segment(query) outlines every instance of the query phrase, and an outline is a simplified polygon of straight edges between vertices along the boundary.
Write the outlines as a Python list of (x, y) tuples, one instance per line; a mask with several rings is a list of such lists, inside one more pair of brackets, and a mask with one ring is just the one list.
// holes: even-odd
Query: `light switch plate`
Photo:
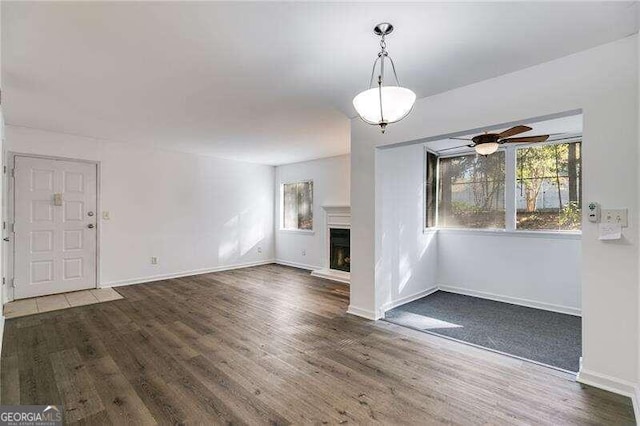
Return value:
[(606, 223), (619, 223), (623, 227), (628, 227), (628, 209), (603, 209), (601, 215), (601, 222)]

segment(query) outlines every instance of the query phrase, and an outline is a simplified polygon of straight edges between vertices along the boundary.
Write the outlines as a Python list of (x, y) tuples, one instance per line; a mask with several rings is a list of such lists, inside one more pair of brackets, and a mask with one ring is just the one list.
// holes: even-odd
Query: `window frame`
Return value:
[[(439, 178), (440, 156), (434, 151), (425, 146), (424, 145), (423, 160), (423, 180), (422, 191), (423, 195), (422, 212), (423, 216), (422, 221), (424, 231), (433, 231), (438, 229), (438, 221), (439, 203), (438, 190)], [(428, 155), (431, 154), (436, 157), (435, 177), (434, 181), (435, 193), (434, 199), (435, 205), (434, 226), (428, 226), (427, 203), (428, 198), (427, 191), (427, 183)]]
[[(307, 234), (311, 235), (315, 233), (315, 222), (314, 199), (315, 187), (313, 179), (302, 179), (282, 182), (279, 189), (280, 199), (279, 205), (280, 209), (279, 220), (279, 232), (286, 233)], [(301, 183), (310, 183), (312, 187), (312, 198), (311, 211), (313, 216), (311, 229), (289, 228), (285, 228), (284, 223), (285, 208), (284, 185), (300, 184)]]
[[(486, 233), (504, 233), (505, 231), (509, 231), (509, 226), (507, 222), (508, 218), (508, 199), (507, 201), (508, 193), (507, 186), (509, 183), (507, 177), (507, 151), (506, 147), (499, 147), (496, 152), (505, 151), (505, 178), (504, 182), (505, 190), (504, 200), (505, 208), (505, 228), (472, 228), (450, 227), (439, 227), (440, 205), (439, 206), (440, 171), (440, 159), (446, 159), (474, 155), (475, 151), (470, 152), (468, 151), (438, 156), (436, 187), (438, 188), (437, 198), (438, 202), (436, 209), (437, 224), (436, 229), (439, 231), (445, 230), (462, 231), (478, 231)], [(514, 191), (514, 198), (515, 196), (515, 189)]]
[[(502, 146), (497, 150), (505, 152), (505, 228), (446, 228), (440, 227), (439, 219), (440, 213), (439, 194), (436, 198), (436, 211), (435, 226), (428, 228), (426, 211), (427, 205), (427, 195), (426, 191), (427, 183), (427, 152), (437, 155), (436, 178), (436, 188), (440, 187), (440, 159), (453, 158), (473, 154), (473, 152), (466, 151), (453, 154), (441, 155), (425, 146), (423, 158), (423, 198), (422, 203), (423, 221), (423, 233), (430, 233), (434, 232), (455, 234), (460, 233), (483, 235), (514, 236), (554, 239), (580, 239), (582, 235), (582, 230), (535, 230), (517, 229), (516, 223), (517, 207), (516, 196), (517, 172), (517, 149), (529, 148), (542, 146), (580, 142), (583, 150), (583, 135), (578, 135), (574, 137), (541, 143), (510, 145)], [(584, 157), (584, 150), (580, 153)], [(583, 222), (584, 224), (584, 215), (582, 215)]]
[[(584, 216), (581, 210), (581, 230), (562, 230), (542, 229), (538, 230), (522, 229), (517, 229), (517, 203), (515, 190), (517, 190), (517, 149), (523, 149), (566, 144), (575, 143), (580, 143), (580, 147), (581, 165), (583, 157), (583, 138), (581, 134), (580, 136), (572, 137), (564, 139), (531, 144), (521, 144), (507, 147), (513, 152), (513, 185), (511, 185), (514, 192), (513, 197), (513, 220), (512, 224), (514, 232), (518, 234), (528, 233), (539, 234), (574, 235), (582, 235), (582, 226), (584, 222)], [(582, 192), (583, 186), (583, 166), (581, 166), (580, 173), (580, 189)]]

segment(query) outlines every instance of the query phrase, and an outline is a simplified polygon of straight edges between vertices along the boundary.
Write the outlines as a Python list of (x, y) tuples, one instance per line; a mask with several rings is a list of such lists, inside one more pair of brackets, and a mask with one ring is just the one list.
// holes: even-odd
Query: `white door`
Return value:
[(15, 156), (14, 173), (14, 231), (15, 245), (14, 298), (18, 299), (96, 287), (97, 207), (97, 165), (89, 163), (21, 156)]

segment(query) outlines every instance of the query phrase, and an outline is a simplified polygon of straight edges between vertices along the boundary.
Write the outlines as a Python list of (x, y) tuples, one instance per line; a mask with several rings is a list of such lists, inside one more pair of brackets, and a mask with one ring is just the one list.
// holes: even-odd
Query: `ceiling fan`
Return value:
[(511, 137), (532, 130), (532, 128), (524, 125), (518, 125), (499, 133), (486, 133), (475, 136), (470, 139), (462, 138), (449, 138), (451, 139), (471, 141), (471, 144), (450, 148), (443, 149), (441, 151), (459, 148), (465, 146), (474, 148), (477, 153), (481, 155), (487, 156), (495, 152), (500, 145), (507, 143), (534, 143), (546, 141), (551, 135), (545, 135), (518, 137)]

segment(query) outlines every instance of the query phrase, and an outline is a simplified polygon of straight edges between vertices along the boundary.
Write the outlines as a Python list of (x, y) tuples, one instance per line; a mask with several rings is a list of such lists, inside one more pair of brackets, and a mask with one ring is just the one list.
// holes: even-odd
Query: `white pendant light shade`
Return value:
[(367, 123), (377, 125), (383, 123), (393, 123), (399, 121), (408, 115), (412, 109), (416, 99), (415, 93), (409, 89), (396, 86), (384, 86), (380, 88), (376, 87), (364, 91), (357, 95), (353, 100), (354, 107), (361, 118)]
[(494, 142), (489, 142), (491, 143), (485, 143), (479, 144), (475, 146), (475, 150), (478, 154), (486, 156), (492, 154), (498, 150), (499, 144)]
[[(409, 89), (400, 86), (397, 75), (395, 64), (386, 49), (385, 37), (393, 31), (394, 27), (389, 23), (380, 23), (374, 29), (374, 33), (381, 38), (380, 44), (381, 49), (374, 62), (368, 89), (355, 96), (353, 100), (354, 107), (358, 114), (366, 123), (379, 126), (383, 134), (387, 125), (401, 120), (411, 112), (416, 99), (416, 94)], [(390, 65), (396, 85), (387, 85), (385, 79), (385, 62)], [(374, 78), (377, 70), (377, 85), (374, 85)]]

